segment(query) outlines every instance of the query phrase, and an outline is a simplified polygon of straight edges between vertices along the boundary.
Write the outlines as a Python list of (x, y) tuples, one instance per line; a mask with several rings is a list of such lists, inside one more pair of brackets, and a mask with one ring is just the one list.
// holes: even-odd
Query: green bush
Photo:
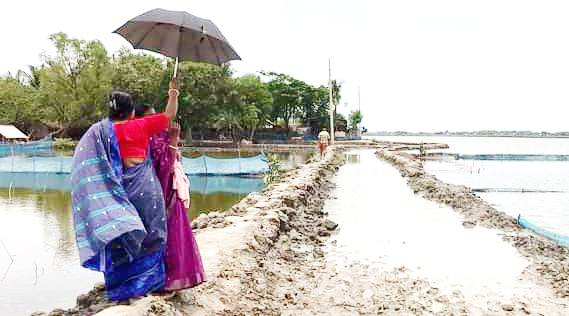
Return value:
[(272, 154), (268, 154), (266, 158), (266, 162), (268, 163), (269, 169), (264, 175), (263, 179), (266, 184), (269, 184), (274, 182), (278, 180), (282, 175), (284, 171), (283, 170), (281, 164), (281, 162), (276, 155)]

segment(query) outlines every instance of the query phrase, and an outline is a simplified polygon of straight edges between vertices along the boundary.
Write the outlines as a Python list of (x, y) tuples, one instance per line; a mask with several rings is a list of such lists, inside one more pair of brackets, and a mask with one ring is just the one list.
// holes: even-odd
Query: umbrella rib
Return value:
[(195, 43), (195, 47), (197, 60), (200, 60), (201, 59), (201, 55), (199, 45), (199, 41), (196, 45)]
[(208, 36), (206, 36), (209, 43), (214, 53), (215, 58), (216, 58), (218, 66), (219, 65), (221, 65), (220, 59), (216, 47), (215, 49), (215, 45), (213, 45), (211, 38)]

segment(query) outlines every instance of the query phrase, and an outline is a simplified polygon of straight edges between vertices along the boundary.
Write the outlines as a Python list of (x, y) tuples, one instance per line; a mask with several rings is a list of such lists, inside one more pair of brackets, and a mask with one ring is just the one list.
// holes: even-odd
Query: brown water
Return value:
[(191, 193), (191, 204), (188, 213), (191, 219), (195, 219), (200, 213), (205, 213), (213, 211), (223, 211), (227, 210), (244, 198), (248, 194), (242, 194), (219, 192), (209, 194), (195, 193)]
[(94, 282), (101, 280), (101, 274), (80, 268), (74, 238), (70, 208), (70, 198), (67, 192), (56, 191), (36, 192), (26, 189), (16, 189), (11, 195), (6, 188), (0, 192), (0, 315), (25, 315), (37, 310), (72, 306), (77, 295), (90, 289)]
[[(73, 306), (78, 295), (89, 290), (95, 282), (103, 281), (100, 273), (81, 268), (79, 264), (70, 209), (71, 201), (69, 192), (52, 190), (40, 191), (19, 188), (10, 193), (8, 189), (1, 189), (0, 194), (0, 315), (25, 315), (40, 310), (46, 311), (56, 308), (67, 308)], [(191, 193), (192, 204), (188, 214), (194, 219), (200, 212), (219, 211), (226, 210), (246, 196), (246, 194), (217, 192), (209, 194)]]

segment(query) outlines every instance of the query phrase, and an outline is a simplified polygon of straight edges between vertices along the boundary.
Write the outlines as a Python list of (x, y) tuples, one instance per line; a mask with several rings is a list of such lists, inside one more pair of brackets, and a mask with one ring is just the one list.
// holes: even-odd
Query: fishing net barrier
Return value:
[[(189, 175), (191, 192), (204, 194), (223, 193), (244, 195), (255, 191), (259, 191), (263, 189), (265, 185), (263, 179), (259, 177), (245, 176), (221, 176)], [(71, 191), (70, 174), (60, 173), (30, 173), (26, 172), (10, 173), (0, 172), (0, 188), (8, 190), (8, 194), (13, 194), (16, 189), (29, 189), (41, 192), (56, 190), (54, 191)]]
[[(191, 158), (183, 157), (182, 161), (186, 175), (232, 176), (236, 176), (257, 175), (265, 173), (269, 169), (266, 157), (263, 153), (250, 157), (216, 158), (210, 157), (204, 154), (200, 156)], [(0, 173), (52, 173), (69, 174), (71, 171), (72, 161), (72, 157), (62, 156), (54, 156), (50, 157), (36, 156), (29, 157), (14, 155), (12, 156), (0, 157)]]
[(569, 236), (565, 236), (548, 230), (538, 226), (532, 223), (520, 215), (518, 215), (517, 221), (520, 226), (531, 231), (548, 239), (555, 242), (560, 245), (569, 248)]
[(455, 159), (456, 160), (473, 160), (496, 161), (569, 161), (569, 155), (553, 154), (465, 154), (447, 153), (443, 153), (442, 156), (447, 156)]
[(42, 140), (26, 142), (18, 143), (0, 143), (0, 156), (8, 156), (16, 154), (25, 154), (44, 155), (48, 155), (53, 153), (53, 148), (54, 142), (51, 138), (42, 139)]

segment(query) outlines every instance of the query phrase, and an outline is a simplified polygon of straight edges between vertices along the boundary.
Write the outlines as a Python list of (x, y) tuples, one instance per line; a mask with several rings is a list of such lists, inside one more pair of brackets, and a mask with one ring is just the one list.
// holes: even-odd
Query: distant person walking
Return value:
[(330, 140), (330, 135), (327, 131), (326, 128), (323, 128), (321, 132), (318, 134), (318, 138), (319, 148), (321, 156), (321, 160), (324, 156), (324, 153), (326, 150), (329, 144)]

